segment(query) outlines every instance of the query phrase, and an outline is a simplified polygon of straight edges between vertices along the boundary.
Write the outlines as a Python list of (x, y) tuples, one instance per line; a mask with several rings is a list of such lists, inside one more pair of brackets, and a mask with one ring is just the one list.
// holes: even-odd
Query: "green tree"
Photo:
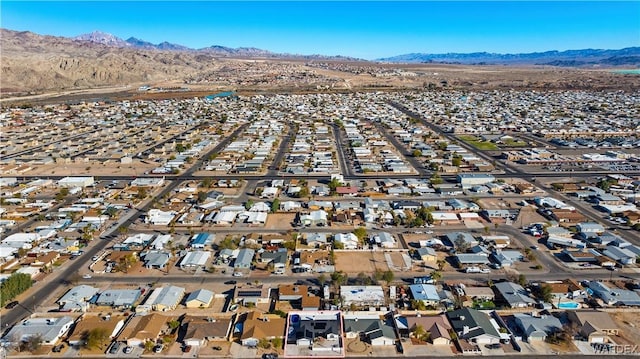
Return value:
[(271, 344), (271, 343), (268, 339), (264, 338), (260, 338), (258, 342), (258, 345), (257, 345), (259, 348), (266, 349), (270, 348)]
[(209, 177), (207, 177), (203, 179), (200, 184), (200, 187), (206, 188), (210, 188), (211, 187), (213, 183), (213, 179)]
[(425, 310), (426, 308), (426, 306), (424, 302), (420, 300), (415, 300), (415, 299), (411, 301), (411, 305), (414, 310)]
[(442, 272), (446, 264), (446, 261), (442, 259), (438, 259), (436, 262), (436, 266), (437, 264), (438, 271)]
[(352, 232), (358, 239), (358, 243), (359, 241), (360, 245), (364, 244), (364, 242), (367, 236), (367, 233), (366, 228), (362, 227), (358, 227)]
[(69, 195), (69, 189), (65, 187), (63, 188), (61, 188), (59, 192), (56, 194), (55, 198), (57, 201), (61, 201)]
[(196, 198), (197, 203), (203, 203), (208, 197), (208, 193), (203, 191), (199, 191), (197, 194), (197, 200)]
[(174, 331), (180, 326), (180, 322), (177, 320), (172, 320), (168, 322), (167, 323), (168, 327), (172, 330), (170, 331)]
[(438, 271), (432, 271), (430, 274), (432, 280), (435, 282), (439, 281), (442, 277), (442, 272)]
[(109, 338), (109, 334), (106, 328), (100, 327), (96, 327), (84, 333), (85, 334), (84, 343), (85, 347), (89, 349), (102, 349), (107, 342)]
[(271, 206), (271, 211), (272, 213), (276, 213), (280, 208), (280, 200), (277, 198), (276, 198), (272, 201)]
[(22, 273), (15, 273), (10, 276), (4, 281), (0, 285), (0, 305), (2, 307), (15, 298), (15, 297), (29, 289), (32, 285), (33, 282), (30, 275)]
[(527, 283), (527, 280), (524, 274), (520, 274), (518, 277), (518, 284), (519, 284), (524, 287)]
[(382, 278), (387, 284), (392, 282), (394, 279), (394, 273), (390, 270), (386, 270), (388, 271), (385, 271), (382, 277)]
[(422, 153), (419, 149), (415, 149), (412, 153), (412, 156), (415, 157), (419, 157), (423, 154)]
[(186, 148), (184, 144), (182, 143), (177, 143), (175, 146), (175, 151), (179, 153), (186, 151)]
[(146, 198), (148, 194), (146, 188), (142, 187), (139, 187), (137, 191), (136, 197), (137, 199), (142, 200)]
[(451, 161), (452, 165), (458, 167), (462, 164), (462, 158), (460, 155), (456, 154), (454, 154)]
[(245, 202), (245, 209), (249, 210), (254, 204), (253, 200), (249, 199)]
[(552, 289), (553, 288), (549, 285), (542, 285), (540, 288), (540, 298), (545, 302), (551, 302), (553, 298)]
[(281, 349), (283, 345), (283, 341), (281, 338), (277, 337), (271, 340), (271, 345), (276, 349)]

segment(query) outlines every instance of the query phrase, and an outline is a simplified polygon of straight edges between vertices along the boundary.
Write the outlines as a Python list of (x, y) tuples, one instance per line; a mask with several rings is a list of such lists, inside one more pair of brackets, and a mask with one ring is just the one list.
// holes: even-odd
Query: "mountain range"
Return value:
[(490, 53), (486, 52), (433, 54), (425, 53), (413, 53), (378, 59), (377, 61), (397, 63), (435, 63), (484, 64), (527, 64), (561, 66), (568, 66), (607, 65), (612, 66), (629, 65), (636, 66), (640, 65), (640, 47), (630, 47), (617, 50), (590, 49), (559, 51), (553, 51), (526, 53), (506, 54)]
[(99, 31), (94, 32), (77, 36), (72, 39), (81, 42), (87, 42), (99, 44), (112, 47), (151, 50), (205, 53), (220, 56), (255, 57), (280, 58), (305, 58), (310, 59), (314, 58), (321, 59), (363, 60), (345, 56), (330, 56), (314, 54), (315, 55), (303, 55), (284, 53), (277, 53), (252, 47), (244, 47), (234, 48), (217, 45), (213, 45), (208, 47), (197, 49), (190, 48), (179, 44), (164, 42), (156, 44), (133, 37), (124, 40), (111, 34)]
[[(243, 59), (333, 61), (346, 62), (363, 60), (340, 56), (282, 54), (249, 47), (233, 48), (215, 45), (195, 50), (182, 45), (165, 42), (157, 44), (133, 37), (124, 40), (113, 35), (97, 31), (72, 38), (36, 34), (28, 31), (16, 31), (0, 28), (0, 76), (2, 80), (1, 93), (25, 94), (31, 92), (54, 91), (112, 86), (118, 86), (176, 80), (181, 81), (191, 78), (207, 78), (217, 71), (224, 76), (236, 76), (226, 65), (240, 64), (245, 67), (254, 66)], [(621, 65), (640, 66), (640, 48), (634, 47), (620, 50), (590, 50), (554, 51), (526, 54), (499, 54), (483, 53), (461, 54), (409, 54), (379, 60), (385, 62), (487, 64), (539, 64), (575, 67), (601, 65), (614, 66)], [(348, 71), (336, 70), (332, 73), (322, 75), (342, 79), (353, 75)], [(309, 70), (302, 61), (295, 61), (296, 71), (303, 73)], [(366, 66), (388, 67), (389, 65), (370, 62)]]

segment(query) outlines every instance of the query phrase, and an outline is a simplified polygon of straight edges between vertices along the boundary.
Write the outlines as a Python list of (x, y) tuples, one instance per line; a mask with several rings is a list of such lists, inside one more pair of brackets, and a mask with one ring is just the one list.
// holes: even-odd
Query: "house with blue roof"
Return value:
[(215, 234), (205, 233), (198, 233), (192, 237), (190, 244), (191, 248), (198, 249), (203, 249), (207, 246), (211, 244), (215, 239)]
[(640, 306), (640, 295), (633, 291), (617, 288), (610, 288), (602, 282), (594, 281), (590, 281), (588, 286), (596, 297), (601, 298), (605, 304), (612, 306)]
[(431, 284), (413, 284), (409, 286), (412, 297), (416, 300), (422, 301), (426, 305), (437, 305), (441, 300), (440, 296), (435, 285)]

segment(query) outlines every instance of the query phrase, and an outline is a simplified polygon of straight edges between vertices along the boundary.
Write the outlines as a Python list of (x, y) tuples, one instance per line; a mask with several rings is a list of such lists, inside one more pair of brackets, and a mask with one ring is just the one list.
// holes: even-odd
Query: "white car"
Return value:
[(86, 279), (90, 279), (93, 277), (89, 274), (86, 274), (82, 276), (84, 277), (82, 278)]

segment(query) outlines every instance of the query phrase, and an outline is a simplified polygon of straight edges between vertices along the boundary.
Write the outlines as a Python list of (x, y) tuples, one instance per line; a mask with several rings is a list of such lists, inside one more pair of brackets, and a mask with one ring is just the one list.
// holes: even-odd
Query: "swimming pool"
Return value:
[(557, 305), (558, 309), (576, 309), (580, 308), (580, 304), (576, 302), (570, 301), (565, 301), (567, 302), (562, 302)]

